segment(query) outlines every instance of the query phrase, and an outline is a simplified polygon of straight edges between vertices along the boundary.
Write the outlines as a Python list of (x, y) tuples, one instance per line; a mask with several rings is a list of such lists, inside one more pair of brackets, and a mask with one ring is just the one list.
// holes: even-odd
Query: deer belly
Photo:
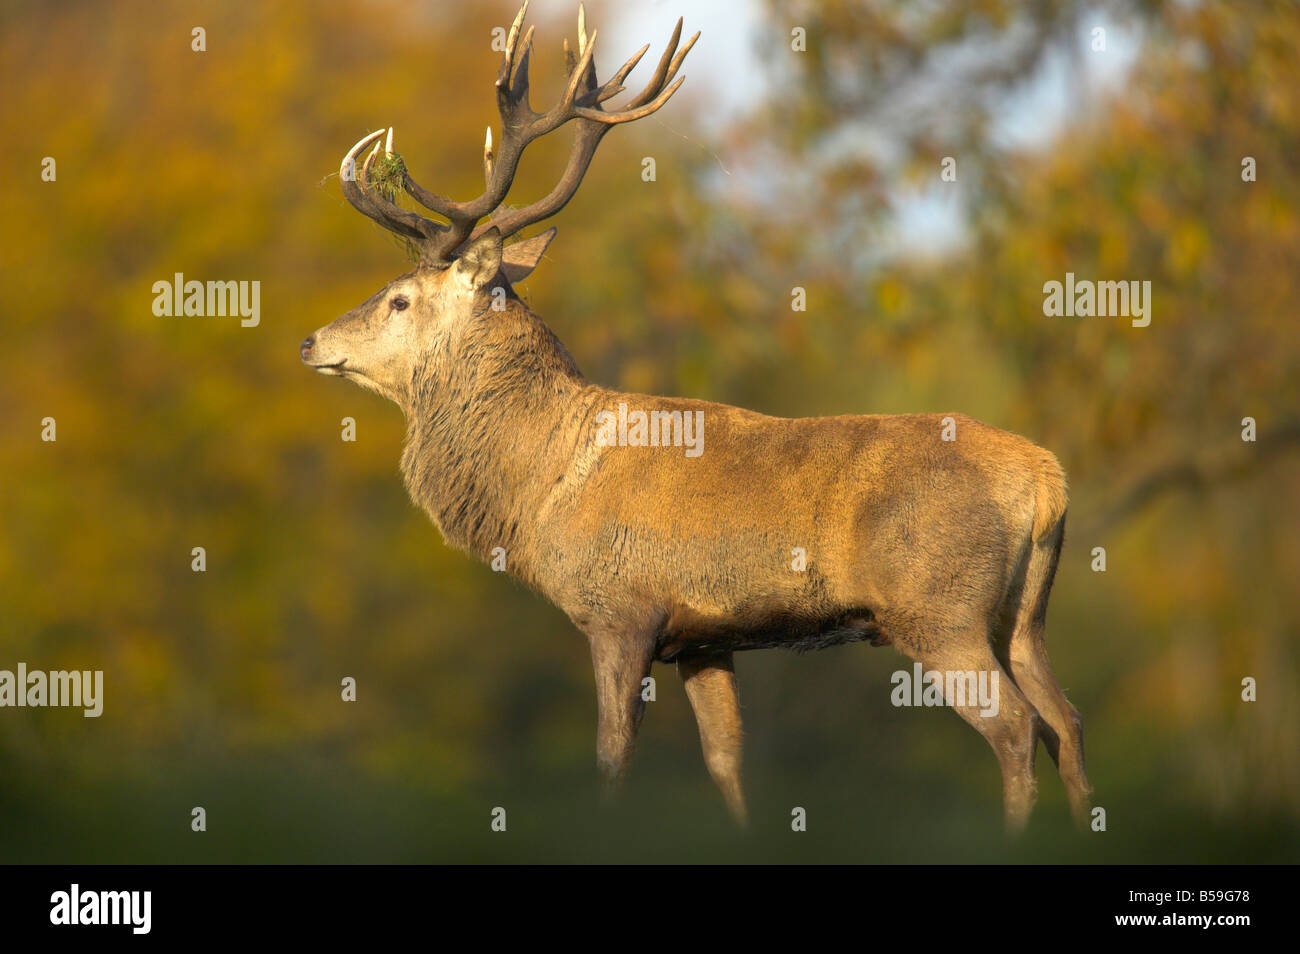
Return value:
[(869, 641), (874, 646), (888, 645), (890, 640), (880, 627), (872, 611), (866, 607), (847, 607), (823, 614), (809, 614), (791, 608), (746, 607), (730, 614), (706, 615), (682, 606), (668, 615), (657, 644), (656, 658), (660, 661), (670, 661), (684, 655), (701, 655), (769, 648), (783, 648), (802, 653), (852, 642)]

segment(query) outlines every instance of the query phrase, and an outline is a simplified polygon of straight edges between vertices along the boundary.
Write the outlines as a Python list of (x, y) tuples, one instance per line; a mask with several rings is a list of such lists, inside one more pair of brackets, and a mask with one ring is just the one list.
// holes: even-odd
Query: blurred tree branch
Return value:
[(1273, 460), (1286, 452), (1300, 447), (1300, 419), (1293, 419), (1271, 429), (1253, 442), (1242, 442), (1242, 450), (1226, 457), (1220, 456), (1213, 459), (1187, 458), (1162, 465), (1135, 481), (1110, 508), (1084, 528), (1083, 535), (1094, 536), (1105, 532), (1130, 519), (1171, 494), (1183, 492), (1201, 492), (1255, 475)]

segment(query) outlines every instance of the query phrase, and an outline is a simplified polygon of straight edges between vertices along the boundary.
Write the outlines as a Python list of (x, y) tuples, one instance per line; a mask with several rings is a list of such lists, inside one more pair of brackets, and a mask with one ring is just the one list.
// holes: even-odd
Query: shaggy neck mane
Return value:
[(510, 298), (504, 313), (484, 309), (441, 346), (447, 351), (415, 369), (410, 390), (407, 439), (400, 467), (412, 499), (426, 510), (449, 543), (488, 560), (494, 547), (504, 547), (512, 573), (528, 578), (521, 532), (561, 473), (566, 455), (554, 453), (557, 445), (569, 449), (574, 444), (582, 415), (576, 398), (586, 383), (566, 349), (547, 327), (517, 299)]

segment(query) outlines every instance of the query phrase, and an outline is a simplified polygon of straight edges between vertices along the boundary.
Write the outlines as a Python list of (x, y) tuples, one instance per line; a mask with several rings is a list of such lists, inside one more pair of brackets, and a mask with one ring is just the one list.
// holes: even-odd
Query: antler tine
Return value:
[(697, 31), (675, 55), (669, 69), (665, 82), (672, 79), (677, 73), (686, 56), (693, 47), (700, 35), (700, 31)]
[(514, 58), (519, 31), (525, 18), (529, 0), (525, 0), (515, 18), (509, 31), (501, 65), (496, 83), (498, 88), (508, 90), (512, 71), (514, 66)]
[(565, 92), (559, 103), (542, 118), (543, 133), (555, 128), (574, 117), (574, 107), (579, 87), (584, 81), (590, 84), (588, 75), (592, 62), (598, 29), (586, 39), (585, 47), (571, 76)]
[(626, 61), (624, 65), (600, 88), (595, 99), (596, 103), (603, 102), (622, 91), (625, 88), (621, 85), (628, 75), (636, 66), (650, 48), (650, 44), (646, 44)]
[[(578, 12), (578, 32), (579, 48), (578, 53), (580, 58), (585, 52), (590, 44), (594, 43), (597, 30), (593, 31), (589, 39), (586, 30), (585, 5), (580, 1)], [(587, 93), (595, 89), (597, 84), (594, 61), (589, 63), (583, 74), (583, 84)]]
[(510, 98), (512, 105), (523, 104), (526, 108), (529, 86), (529, 65), (531, 57), (534, 27), (530, 26), (520, 48), (522, 52), (518, 56), (514, 72), (514, 76), (510, 89)]

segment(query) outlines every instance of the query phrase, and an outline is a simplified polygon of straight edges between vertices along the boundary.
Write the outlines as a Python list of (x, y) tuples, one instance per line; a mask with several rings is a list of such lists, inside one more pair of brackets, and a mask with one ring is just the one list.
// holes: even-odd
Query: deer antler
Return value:
[[(470, 201), (458, 202), (430, 192), (415, 182), (403, 165), (401, 172), (402, 188), (426, 208), (448, 220), (446, 226), (398, 206), (373, 188), (368, 175), (381, 148), (381, 129), (360, 140), (345, 157), (341, 166), (344, 197), (357, 209), (386, 228), (419, 244), (423, 263), (450, 262), (467, 239), (495, 226), (505, 238), (560, 211), (575, 193), (604, 134), (615, 125), (640, 119), (660, 109), (683, 83), (685, 76), (673, 80), (699, 35), (698, 31), (678, 50), (683, 21), (679, 19), (654, 75), (643, 91), (621, 109), (607, 112), (600, 105), (623, 91), (623, 82), (648, 49), (648, 44), (632, 56), (606, 83), (598, 85), (593, 60), (597, 30), (587, 36), (584, 9), (579, 5), (577, 54), (564, 43), (569, 81), (560, 101), (543, 114), (533, 110), (529, 103), (529, 66), (532, 49), (533, 27), (519, 40), (529, 2), (525, 0), (511, 27), (495, 85), (501, 124), (501, 138), (494, 150), (490, 126), (484, 148), (485, 192)], [(560, 181), (548, 195), (525, 207), (498, 213), (514, 179), (520, 158), (529, 143), (573, 120), (577, 125), (570, 157)], [(387, 158), (393, 157), (391, 127), (382, 147)], [(374, 147), (357, 173), (357, 158), (373, 141)]]

